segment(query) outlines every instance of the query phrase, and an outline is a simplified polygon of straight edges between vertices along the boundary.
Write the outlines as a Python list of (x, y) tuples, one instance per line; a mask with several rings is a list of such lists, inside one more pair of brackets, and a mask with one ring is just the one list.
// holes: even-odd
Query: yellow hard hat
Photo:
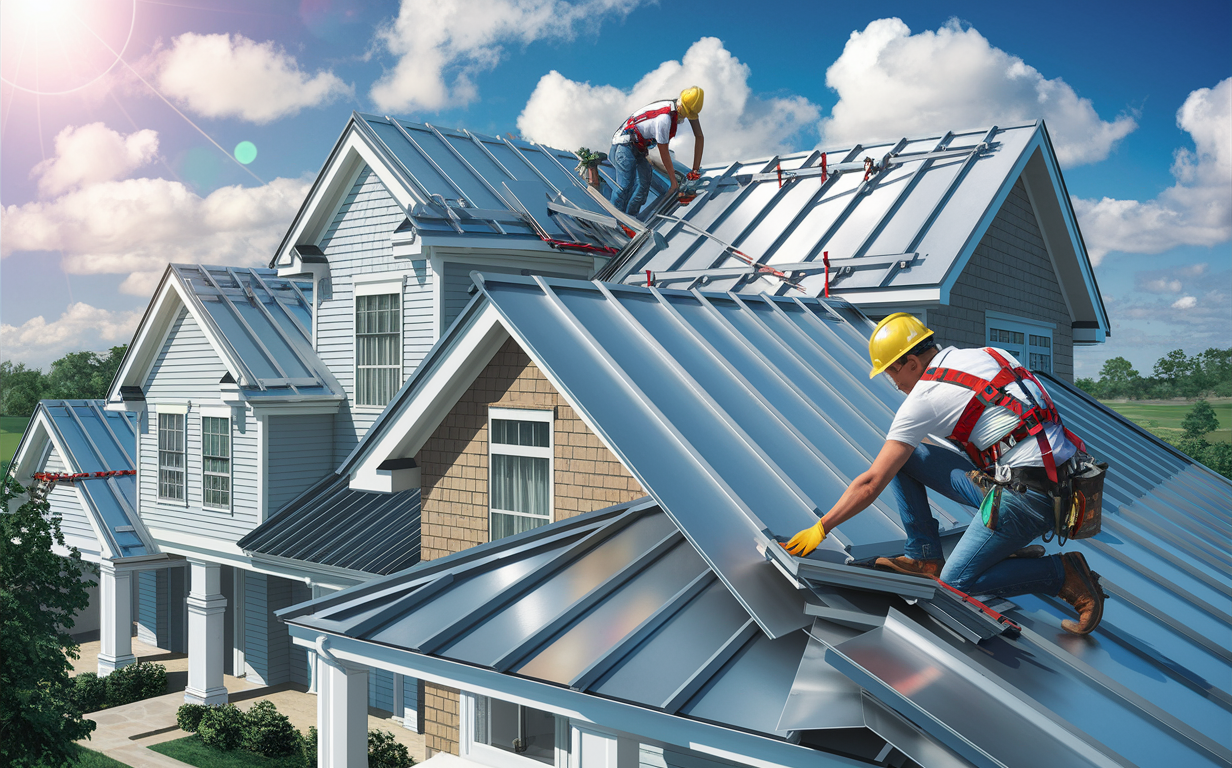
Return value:
[(695, 86), (683, 89), (678, 100), (679, 105), (678, 110), (679, 114), (687, 119), (696, 119), (702, 109), (704, 100), (704, 92), (702, 88)]
[(869, 375), (870, 379), (875, 377), (925, 339), (933, 336), (934, 332), (926, 327), (919, 319), (908, 313), (894, 313), (881, 320), (877, 325), (869, 341), (869, 354), (873, 368)]

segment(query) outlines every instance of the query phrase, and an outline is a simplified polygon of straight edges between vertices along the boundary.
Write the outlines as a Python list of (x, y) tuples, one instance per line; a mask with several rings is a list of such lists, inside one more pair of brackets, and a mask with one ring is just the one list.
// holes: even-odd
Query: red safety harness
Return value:
[[(992, 348), (983, 348), (1002, 368), (990, 381), (959, 370), (943, 368), (928, 368), (921, 377), (921, 381), (939, 381), (972, 390), (974, 394), (957, 423), (949, 439), (959, 444), (977, 466), (986, 471), (992, 469), (999, 457), (1022, 440), (1033, 437), (1038, 441), (1045, 471), (1049, 481), (1054, 484), (1059, 482), (1055, 460), (1045, 429), (1046, 425), (1055, 423), (1063, 428), (1066, 437), (1081, 451), (1085, 451), (1084, 442), (1063, 426), (1059, 413), (1044, 388), (1031, 372), (1023, 367), (1013, 367), (1002, 355)], [(1018, 424), (1001, 440), (981, 451), (970, 440), (970, 436), (980, 417), (987, 408), (994, 405), (1007, 408), (1018, 417)], [(1030, 402), (1029, 406), (1007, 392), (1006, 386), (1016, 382)], [(1042, 396), (1042, 404), (1036, 401), (1025, 382), (1034, 383)]]
[(647, 121), (666, 114), (670, 114), (670, 125), (669, 138), (674, 138), (678, 125), (678, 115), (673, 102), (667, 102), (663, 107), (646, 109), (629, 117), (622, 128), (622, 133), (633, 137), (631, 142), (640, 152), (647, 152), (651, 144), (641, 133), (639, 125)]

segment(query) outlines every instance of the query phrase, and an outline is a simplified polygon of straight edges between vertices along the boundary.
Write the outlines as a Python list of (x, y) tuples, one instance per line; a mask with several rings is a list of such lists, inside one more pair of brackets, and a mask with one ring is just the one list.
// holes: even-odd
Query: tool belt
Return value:
[(1062, 546), (1067, 540), (1088, 538), (1101, 532), (1104, 478), (1109, 465), (1079, 450), (1073, 457), (1058, 468), (1058, 482), (1054, 483), (1050, 481), (1044, 468), (1038, 467), (1011, 468), (1008, 481), (1000, 482), (982, 470), (972, 470), (967, 476), (986, 494), (980, 510), (984, 525), (995, 529), (1001, 494), (1005, 489), (1020, 493), (1030, 490), (1052, 497), (1055, 527), (1042, 538), (1047, 542), (1055, 537)]

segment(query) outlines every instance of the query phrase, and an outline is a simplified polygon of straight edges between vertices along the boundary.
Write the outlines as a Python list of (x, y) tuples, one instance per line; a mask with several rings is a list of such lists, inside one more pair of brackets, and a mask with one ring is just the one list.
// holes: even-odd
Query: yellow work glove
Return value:
[(813, 526), (803, 530), (794, 535), (787, 543), (782, 545), (790, 554), (801, 557), (807, 556), (819, 546), (826, 536), (826, 532), (820, 520)]

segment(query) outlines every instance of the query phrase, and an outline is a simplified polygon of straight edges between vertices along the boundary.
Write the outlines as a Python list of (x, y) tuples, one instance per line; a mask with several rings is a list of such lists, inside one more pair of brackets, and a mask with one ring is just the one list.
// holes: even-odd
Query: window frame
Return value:
[[(547, 763), (475, 741), (475, 729), (479, 700), (493, 698), (461, 691), (459, 711), (459, 756), (492, 768), (544, 768)], [(555, 731), (554, 768), (569, 768), (570, 763), (569, 756), (570, 720), (566, 717), (553, 713), (555, 718)], [(504, 700), (508, 703), (527, 706), (518, 702)], [(535, 707), (541, 711), (549, 711)]]
[[(554, 497), (555, 493), (555, 453), (556, 443), (554, 431), (555, 409), (516, 409), (490, 406), (487, 425), (488, 433), (488, 527), (489, 540), (492, 541), (493, 519), (493, 512), (515, 516), (539, 518), (539, 516), (508, 510), (495, 509), (492, 503), (493, 495), (492, 491), (494, 463), (493, 456), (497, 454), (520, 456), (532, 458), (546, 458), (548, 462), (547, 476), (548, 480), (547, 498), (548, 506), (546, 520), (541, 524), (546, 525), (555, 521)], [(498, 420), (547, 423), (548, 447), (522, 446), (494, 443), (491, 438), (493, 421)]]
[[(986, 345), (1005, 349), (1013, 354), (1021, 364), (1029, 370), (1051, 374), (1055, 371), (1055, 344), (1054, 333), (1056, 325), (1052, 323), (1009, 315), (1004, 313), (987, 311), (984, 335)], [(1016, 349), (1003, 346), (1006, 342), (993, 341), (989, 338), (993, 329), (1021, 334), (1023, 339)], [(1047, 357), (1047, 367), (1033, 365), (1033, 355), (1038, 356), (1043, 355)], [(1035, 340), (1044, 340), (1047, 344), (1037, 344)]]
[[(353, 284), (351, 308), (352, 334), (352, 362), (354, 407), (361, 411), (382, 412), (405, 381), (405, 329), (406, 323), (405, 310), (404, 277), (400, 272), (396, 277), (381, 275), (369, 276), (376, 279), (361, 280), (357, 278)], [(366, 370), (375, 369), (396, 370), (396, 383), (390, 394), (390, 400), (380, 404), (360, 402), (360, 383), (359, 340), (358, 321), (360, 297), (395, 296), (394, 303), (398, 311), (397, 330), (397, 344), (398, 362), (394, 364), (361, 366)]]
[[(156, 497), (159, 502), (169, 502), (184, 506), (188, 505), (187, 471), (187, 406), (163, 406), (156, 409), (155, 416), (155, 437), (157, 454)], [(164, 417), (172, 417), (178, 420), (180, 442), (178, 450), (164, 450), (163, 436), (164, 432), (163, 423)], [(163, 475), (164, 471), (174, 471), (180, 474), (180, 497), (164, 495), (164, 484)], [(164, 454), (179, 454), (180, 463), (178, 467), (164, 465)]]
[[(203, 410), (200, 416), (201, 480), (201, 501), (203, 509), (215, 511), (231, 512), (234, 507), (234, 433), (231, 415), (228, 409), (227, 415)], [(207, 470), (207, 459), (216, 459), (220, 457), (206, 455), (206, 419), (214, 419), (226, 422), (227, 471), (225, 475)], [(226, 485), (227, 505), (212, 504), (207, 501), (208, 495), (208, 489), (206, 483), (206, 477), (226, 477)]]

